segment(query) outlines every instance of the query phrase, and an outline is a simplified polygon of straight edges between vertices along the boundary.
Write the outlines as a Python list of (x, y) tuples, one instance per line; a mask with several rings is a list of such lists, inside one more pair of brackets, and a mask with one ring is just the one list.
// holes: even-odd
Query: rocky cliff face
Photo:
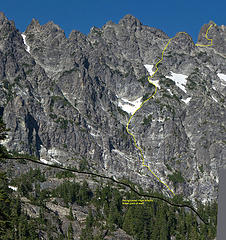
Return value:
[[(131, 15), (127, 15), (116, 24), (110, 21), (101, 28), (93, 27), (87, 36), (73, 30), (67, 39), (63, 30), (52, 21), (42, 26), (34, 19), (23, 34), (18, 31), (13, 22), (0, 13), (0, 112), (11, 131), (5, 144), (9, 149), (36, 155), (41, 161), (56, 162), (66, 165), (77, 166), (82, 159), (86, 159), (89, 169), (119, 179), (125, 177), (141, 185), (146, 189), (153, 189), (164, 192), (165, 195), (171, 195), (168, 189), (158, 181), (147, 168), (143, 167), (140, 154), (135, 147), (132, 137), (126, 132), (126, 125), (132, 113), (143, 100), (154, 93), (155, 87), (149, 83), (147, 77), (155, 69), (154, 65), (158, 62), (169, 38), (163, 31), (145, 25)], [(145, 162), (161, 180), (168, 184), (175, 193), (182, 193), (186, 198), (208, 201), (217, 198), (218, 169), (226, 167), (225, 157), (226, 151), (225, 123), (226, 67), (226, 37), (225, 26), (216, 26), (209, 29), (208, 37), (213, 39), (213, 47), (197, 47), (188, 34), (179, 34), (169, 45), (164, 55), (164, 60), (158, 65), (159, 69), (153, 79), (158, 85), (158, 90), (154, 98), (144, 104), (140, 110), (136, 112), (129, 126), (130, 131), (134, 134), (138, 144), (143, 150)], [(202, 26), (198, 40), (198, 44), (208, 44), (204, 36), (210, 23)], [(184, 181), (177, 184), (173, 183), (168, 176), (180, 172)]]

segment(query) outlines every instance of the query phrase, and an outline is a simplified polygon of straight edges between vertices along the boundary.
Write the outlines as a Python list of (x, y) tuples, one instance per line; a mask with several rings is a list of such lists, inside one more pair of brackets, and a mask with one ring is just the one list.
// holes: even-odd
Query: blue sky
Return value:
[(100, 27), (104, 25), (107, 21), (111, 20), (116, 23), (126, 14), (131, 14), (140, 20), (143, 24), (158, 28), (162, 30), (170, 36), (168, 37), (173, 37), (178, 31), (185, 31), (189, 33), (195, 42), (196, 42), (200, 28), (204, 24), (212, 20), (219, 25), (226, 24), (226, 13), (225, 15), (226, 4), (226, 0), (218, 0), (212, 1), (208, 0), (204, 1), (200, 0), (171, 0), (167, 1), (163, 0), (99, 0), (94, 1), (86, 0), (66, 0), (62, 1), (56, 0), (20, 0), (22, 1), (13, 0), (9, 1), (2, 1), (0, 7), (0, 11), (3, 11), (10, 20), (14, 20), (18, 29), (23, 32), (29, 24), (33, 18), (38, 19), (41, 25), (51, 20), (62, 28), (67, 36), (74, 29), (75, 29), (87, 34), (92, 26)]

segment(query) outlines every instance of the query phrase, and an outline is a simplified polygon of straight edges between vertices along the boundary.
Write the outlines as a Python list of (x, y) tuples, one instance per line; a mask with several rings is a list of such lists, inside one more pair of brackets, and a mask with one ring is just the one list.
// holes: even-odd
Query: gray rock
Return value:
[[(72, 31), (69, 38), (65, 37), (64, 31), (57, 25), (51, 22), (41, 26), (34, 18), (25, 31), (25, 42), (13, 22), (8, 20), (1, 12), (0, 17), (0, 106), (4, 121), (11, 130), (5, 145), (11, 150), (32, 154), (43, 160), (61, 163), (66, 166), (78, 166), (81, 159), (86, 159), (91, 169), (95, 169), (100, 173), (120, 179), (126, 177), (145, 188), (160, 191), (171, 197), (169, 190), (154, 177), (148, 169), (142, 166), (142, 159), (134, 144), (132, 137), (126, 132), (126, 125), (131, 115), (121, 110), (119, 104), (125, 99), (133, 101), (145, 95), (152, 96), (155, 87), (147, 82), (148, 73), (143, 64), (156, 64), (161, 57), (162, 52), (169, 39), (165, 33), (153, 27), (145, 26), (133, 16), (127, 15), (116, 24), (108, 21), (102, 28), (93, 27), (87, 36), (77, 31)], [(209, 201), (217, 198), (218, 178), (218, 168), (226, 168), (225, 155), (225, 96), (226, 92), (225, 81), (221, 79), (219, 74), (226, 74), (225, 63), (225, 26), (217, 26), (210, 29), (208, 37), (213, 39), (213, 47), (197, 47), (188, 34), (179, 34), (169, 45), (154, 80), (159, 80), (160, 88), (154, 98), (147, 102), (134, 116), (129, 126), (130, 131), (135, 135), (137, 143), (143, 150), (145, 161), (156, 174), (177, 193), (183, 194), (185, 198)], [(186, 93), (169, 78), (175, 73), (187, 75)], [(174, 186), (169, 180), (168, 175), (180, 171), (186, 182)], [(202, 26), (197, 43), (206, 44), (205, 35), (210, 23)], [(31, 48), (29, 54), (26, 44)], [(190, 102), (184, 102), (188, 97)]]

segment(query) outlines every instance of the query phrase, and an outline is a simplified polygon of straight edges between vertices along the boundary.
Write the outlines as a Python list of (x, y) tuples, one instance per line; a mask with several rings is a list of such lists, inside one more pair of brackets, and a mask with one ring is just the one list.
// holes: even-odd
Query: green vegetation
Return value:
[(143, 102), (152, 96), (152, 94), (150, 93), (146, 93), (142, 98), (142, 102)]
[(33, 69), (30, 69), (25, 72), (27, 76), (28, 75), (31, 73), (32, 73)]
[(79, 127), (81, 128), (78, 129), (82, 132), (87, 132), (87, 129)]
[(56, 173), (56, 177), (60, 179), (65, 178), (71, 178), (75, 176), (72, 172), (68, 171), (59, 171), (61, 172)]
[(163, 97), (169, 98), (172, 99), (173, 97), (173, 96), (166, 93), (163, 93)]
[(58, 101), (62, 103), (63, 103), (64, 106), (70, 105), (69, 106), (71, 105), (65, 97), (61, 96), (51, 96), (51, 101), (52, 99), (53, 103)]
[[(111, 235), (116, 230), (120, 228), (135, 239), (147, 240), (150, 239), (157, 239), (166, 240), (173, 239), (177, 240), (186, 239), (213, 240), (216, 236), (217, 212), (217, 204), (215, 201), (204, 206), (201, 202), (197, 202), (197, 210), (208, 225), (198, 220), (196, 215), (187, 208), (183, 208), (173, 207), (160, 200), (156, 199), (152, 202), (141, 205), (122, 205), (122, 199), (141, 199), (143, 198), (122, 186), (99, 180), (96, 188), (92, 190), (86, 181), (82, 183), (66, 181), (60, 184), (54, 189), (41, 189), (40, 183), (46, 180), (43, 172), (39, 169), (30, 169), (28, 172), (14, 179), (9, 183), (6, 173), (0, 171), (0, 239), (5, 240), (24, 239), (31, 239), (38, 240), (40, 231), (47, 233), (48, 239), (73, 239), (73, 222), (76, 221), (72, 212), (72, 204), (76, 203), (81, 206), (86, 206), (88, 213), (80, 238), (82, 240), (99, 240)], [(60, 198), (69, 209), (69, 216), (66, 217), (70, 220), (68, 227), (64, 233), (59, 232), (56, 223), (61, 225), (61, 221), (57, 218), (51, 223), (49, 210), (45, 205), (47, 201), (50, 201), (50, 197)], [(30, 217), (23, 208), (27, 203), (21, 204), (22, 197), (27, 197), (30, 201), (29, 205), (35, 205), (39, 207), (39, 215), (35, 218)], [(180, 172), (176, 172), (168, 177), (175, 183), (179, 183), (185, 181)], [(0, 118), (0, 141), (6, 138), (7, 129)], [(179, 195), (170, 200), (176, 203), (183, 203), (192, 204), (186, 201)], [(59, 178), (72, 177), (70, 172), (63, 171), (56, 174)], [(144, 192), (140, 186), (136, 186), (127, 179), (124, 179), (123, 182), (130, 184), (140, 192)], [(0, 157), (3, 158), (9, 154), (5, 148), (0, 148)], [(8, 187), (8, 184), (19, 187), (16, 194)], [(160, 193), (150, 192), (154, 195), (163, 197)], [(57, 205), (62, 201), (55, 200)]]
[(119, 107), (117, 107), (118, 112), (122, 115), (124, 116), (128, 116), (128, 113), (121, 108)]
[(191, 75), (186, 79), (188, 80), (186, 86), (187, 86), (189, 90), (193, 90), (193, 89), (197, 88), (197, 84), (194, 79), (194, 76), (198, 73), (194, 72), (193, 71), (192, 75)]
[(53, 110), (53, 107), (56, 102), (58, 102), (63, 106), (71, 106), (71, 104), (65, 97), (61, 96), (51, 96), (50, 107), (50, 112), (54, 111)]
[(200, 172), (203, 173), (204, 173), (203, 165), (200, 165), (199, 168)]
[(34, 220), (29, 217), (25, 214), (24, 214), (22, 210), (21, 201), (19, 197), (13, 197), (12, 199), (11, 193), (11, 189), (8, 188), (8, 180), (5, 173), (0, 172), (0, 238), (4, 240), (23, 239), (30, 239), (39, 240), (37, 231), (39, 223), (38, 222), (39, 219)]
[(75, 72), (79, 70), (75, 68), (72, 69), (68, 70), (67, 70), (63, 72), (62, 76), (70, 74), (73, 72)]
[(28, 68), (34, 66), (26, 63), (24, 63), (23, 62), (22, 67)]
[[(7, 132), (11, 129), (7, 129), (5, 124), (2, 119), (1, 117), (0, 119), (0, 142), (6, 139), (7, 136)], [(3, 161), (3, 158), (8, 156), (9, 154), (6, 148), (1, 144), (0, 145), (0, 161)]]
[(93, 33), (98, 36), (100, 37), (102, 34), (101, 30), (95, 27), (92, 29), (92, 33)]
[(138, 83), (139, 81), (144, 87), (145, 85), (145, 84), (147, 81), (147, 76), (145, 74), (144, 76), (138, 79)]
[(171, 85), (175, 85), (175, 82), (170, 79), (165, 77), (164, 80), (161, 80), (160, 78), (161, 84), (162, 82), (165, 86), (170, 88), (171, 87), (173, 86)]
[(13, 99), (15, 95), (15, 92), (14, 94), (13, 89), (15, 85), (15, 83), (11, 84), (8, 80), (3, 80), (3, 86), (5, 90), (6, 88), (7, 92), (3, 91), (6, 93), (7, 103)]
[[(86, 226), (81, 235), (81, 239), (95, 239), (98, 235), (99, 239), (103, 239), (103, 234), (101, 234), (101, 229), (107, 230), (111, 233), (120, 227), (135, 239), (141, 239), (145, 240), (152, 239), (156, 239), (167, 240), (173, 238), (178, 240), (183, 239), (213, 239), (216, 235), (216, 217), (217, 205), (216, 203), (210, 204), (204, 207), (200, 202), (198, 205), (198, 209), (207, 221), (208, 218), (210, 225), (208, 226), (202, 223), (198, 223), (195, 216), (192, 212), (187, 211), (183, 208), (170, 207), (160, 200), (155, 200), (151, 203), (147, 203), (143, 205), (132, 205), (130, 206), (122, 205), (122, 199), (140, 199), (140, 197), (133, 193), (129, 192), (123, 194), (117, 189), (109, 185), (104, 186), (99, 186), (95, 191), (91, 202), (95, 207), (95, 214), (90, 210), (86, 219)], [(181, 202), (182, 197), (179, 196), (174, 199), (175, 202)], [(94, 237), (94, 229), (99, 229), (99, 233)], [(103, 222), (107, 222), (104, 225)]]
[(77, 107), (77, 99), (75, 99), (74, 102), (74, 107)]
[(177, 172), (172, 173), (174, 174), (168, 175), (168, 179), (174, 183), (175, 186), (176, 184), (185, 182), (185, 180), (180, 171), (175, 171)]
[(59, 117), (55, 122), (60, 124), (60, 128), (62, 129), (66, 129), (68, 126), (68, 120), (61, 117)]
[(172, 171), (172, 168), (167, 164), (165, 164), (166, 168), (170, 171)]
[(19, 84), (19, 83), (22, 78), (21, 76), (17, 76), (14, 80), (14, 81), (18, 86)]
[(144, 117), (142, 125), (148, 125), (152, 120), (152, 116), (150, 113), (147, 118), (145, 117)]
[(79, 171), (83, 171), (88, 170), (88, 161), (84, 158), (80, 160), (79, 165)]
[(55, 119), (57, 118), (57, 115), (55, 114), (51, 114), (53, 113), (49, 114), (50, 118)]
[(89, 187), (87, 182), (85, 180), (81, 186), (79, 183), (72, 182), (74, 183), (67, 181), (65, 181), (57, 187), (52, 193), (52, 196), (57, 197), (59, 197), (63, 199), (64, 203), (68, 206), (68, 204), (72, 204), (75, 202), (80, 205), (83, 206), (88, 204), (88, 201), (89, 203), (91, 199), (93, 194)]
[(34, 169), (34, 170), (30, 168), (30, 170), (26, 173), (12, 180), (10, 183), (11, 184), (14, 186), (18, 186), (18, 190), (21, 194), (21, 195), (29, 198), (31, 196), (30, 193), (31, 192), (33, 191), (33, 183), (43, 182), (46, 180), (44, 175), (41, 173), (40, 169)]

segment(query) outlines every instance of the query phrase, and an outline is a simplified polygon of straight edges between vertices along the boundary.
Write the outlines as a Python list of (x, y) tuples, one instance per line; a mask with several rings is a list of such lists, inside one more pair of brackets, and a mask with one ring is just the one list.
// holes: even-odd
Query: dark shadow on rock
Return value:
[[(40, 157), (40, 153), (41, 145), (43, 145), (43, 144), (40, 138), (38, 133), (39, 129), (38, 123), (37, 122), (34, 118), (29, 112), (25, 117), (25, 122), (29, 132), (28, 131), (28, 136), (29, 152), (30, 154), (34, 154), (34, 149), (31, 147), (35, 145), (35, 155), (38, 157)], [(33, 132), (35, 129), (35, 138), (34, 140)]]
[(0, 118), (3, 117), (4, 107), (0, 107)]

